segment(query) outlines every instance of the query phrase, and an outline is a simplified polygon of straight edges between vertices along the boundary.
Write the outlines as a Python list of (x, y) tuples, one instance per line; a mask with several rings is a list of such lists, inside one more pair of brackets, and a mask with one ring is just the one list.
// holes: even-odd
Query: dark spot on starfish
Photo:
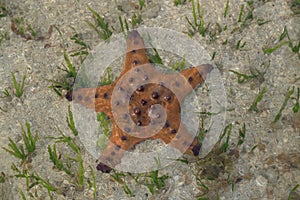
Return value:
[(119, 151), (121, 148), (121, 146), (120, 145), (116, 145), (115, 148), (115, 150)]
[(130, 78), (129, 79), (129, 83), (132, 83), (134, 80), (134, 78), (132, 77)]
[(114, 150), (113, 152), (112, 150), (111, 155), (114, 156), (115, 154)]
[(86, 96), (85, 99), (86, 102), (90, 101), (90, 97), (88, 96)]
[(153, 99), (157, 99), (159, 96), (158, 92), (153, 92), (151, 96), (152, 96)]
[(106, 93), (104, 93), (103, 96), (103, 98), (107, 99), (108, 98), (108, 94)]
[(164, 82), (160, 82), (159, 85), (160, 86), (164, 86)]
[(193, 80), (194, 79), (190, 76), (188, 79), (189, 82), (191, 83)]
[(131, 53), (136, 53), (136, 50), (132, 50)]
[(140, 108), (135, 108), (134, 111), (135, 114), (138, 115), (142, 112), (141, 111)]
[(143, 105), (143, 106), (147, 104), (147, 101), (142, 99), (141, 101), (141, 105)]
[(195, 144), (197, 145), (193, 146), (192, 151), (195, 156), (198, 156), (200, 152), (201, 146), (200, 144)]
[(103, 163), (99, 163), (96, 168), (98, 170), (104, 173), (108, 173), (113, 169)]
[(141, 121), (137, 121), (136, 125), (139, 126), (143, 125), (142, 124), (142, 122)]
[(181, 144), (183, 144), (185, 146), (189, 145), (189, 142), (185, 141)]
[(128, 114), (124, 114), (123, 118), (126, 119), (128, 119)]
[(77, 96), (78, 101), (81, 101), (82, 100), (82, 96), (80, 95)]
[(163, 98), (167, 101), (170, 101), (172, 99), (171, 95), (167, 95)]
[(138, 87), (137, 90), (137, 91), (141, 92), (144, 91), (144, 86), (142, 85)]
[(143, 77), (143, 80), (148, 80), (149, 77), (146, 75)]
[(120, 105), (120, 103), (121, 102), (117, 101), (115, 103), (116, 106)]
[(65, 96), (68, 101), (72, 101), (72, 90), (68, 92), (67, 93)]
[(133, 63), (135, 65), (137, 65), (139, 62), (136, 60), (134, 60)]
[(180, 85), (180, 84), (177, 80), (175, 83), (176, 88), (177, 87), (181, 86)]
[(123, 141), (127, 140), (127, 136), (123, 135), (121, 137), (122, 142)]
[(139, 68), (135, 68), (135, 72), (137, 73), (141, 71), (140, 70)]
[(167, 120), (164, 126), (164, 128), (168, 128), (170, 125), (168, 121)]
[(171, 132), (171, 134), (174, 134), (178, 131), (176, 129), (172, 129)]
[(99, 98), (99, 94), (97, 92), (95, 95), (95, 98)]
[(118, 91), (123, 91), (125, 90), (121, 87), (118, 87)]

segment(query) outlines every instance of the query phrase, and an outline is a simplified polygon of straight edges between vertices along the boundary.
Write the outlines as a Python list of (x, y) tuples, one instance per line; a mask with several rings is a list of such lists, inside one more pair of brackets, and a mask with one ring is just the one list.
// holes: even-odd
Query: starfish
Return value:
[[(84, 106), (89, 109), (93, 109), (97, 112), (103, 112), (112, 120), (112, 132), (109, 139), (110, 141), (102, 152), (99, 159), (100, 163), (97, 165), (97, 169), (105, 173), (109, 173), (113, 167), (120, 163), (122, 157), (126, 151), (133, 149), (135, 145), (148, 139), (159, 139), (184, 153), (191, 154), (197, 156), (201, 148), (197, 138), (192, 137), (183, 123), (181, 125), (180, 108), (180, 104), (189, 93), (199, 84), (204, 82), (207, 75), (213, 68), (211, 64), (205, 64), (183, 70), (180, 74), (165, 74), (155, 69), (147, 57), (144, 41), (136, 30), (130, 32), (127, 38), (127, 49), (124, 67), (119, 77), (113, 83), (95, 88), (80, 88), (67, 93), (66, 98)], [(161, 112), (161, 106), (165, 112)]]

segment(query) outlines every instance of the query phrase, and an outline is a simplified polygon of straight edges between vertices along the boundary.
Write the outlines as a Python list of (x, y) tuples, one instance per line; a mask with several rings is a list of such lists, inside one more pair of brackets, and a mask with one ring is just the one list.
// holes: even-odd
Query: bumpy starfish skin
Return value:
[[(120, 76), (114, 83), (96, 88), (83, 88), (74, 90), (72, 93), (67, 94), (67, 98), (90, 109), (95, 109), (96, 112), (104, 112), (112, 121), (112, 131), (109, 142), (101, 154), (97, 168), (99, 170), (106, 173), (110, 172), (111, 168), (119, 164), (124, 153), (129, 150), (133, 149), (135, 145), (147, 139), (159, 139), (183, 152), (195, 155), (199, 155), (200, 147), (197, 138), (193, 138), (188, 132), (183, 123), (181, 125), (180, 108), (180, 104), (188, 93), (199, 84), (203, 83), (207, 74), (214, 68), (210, 65), (206, 64), (184, 70), (180, 73), (182, 76), (178, 74), (164, 74), (159, 72), (150, 64), (146, 54), (144, 43), (142, 39), (137, 31), (132, 31), (127, 38), (127, 51), (125, 64)], [(163, 127), (155, 134), (151, 135), (147, 135), (147, 131), (141, 131), (153, 122), (155, 122), (154, 118), (163, 118), (164, 113), (155, 113), (153, 105), (158, 104), (163, 105), (166, 115)], [(129, 104), (122, 105), (122, 99), (128, 99)], [(112, 98), (115, 95), (121, 100)], [(140, 80), (145, 80), (145, 83), (141, 84)], [(135, 85), (134, 82), (139, 82), (139, 85)], [(134, 126), (128, 122), (134, 122)], [(138, 134), (131, 134), (137, 131)], [(173, 93), (175, 90), (180, 92)], [(155, 117), (151, 116), (154, 112)], [(135, 127), (142, 128), (137, 130)]]

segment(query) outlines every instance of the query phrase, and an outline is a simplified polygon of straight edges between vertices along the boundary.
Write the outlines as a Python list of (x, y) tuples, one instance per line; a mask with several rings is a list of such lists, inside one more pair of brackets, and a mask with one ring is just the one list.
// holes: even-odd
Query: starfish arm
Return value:
[(72, 91), (72, 99), (70, 99), (74, 102), (82, 105), (89, 109), (95, 109), (96, 112), (103, 112), (107, 114), (110, 118), (112, 116), (111, 112), (111, 108), (110, 104), (111, 104), (110, 100), (111, 96), (111, 90), (112, 86), (110, 85), (106, 85), (96, 88), (80, 88)]
[(204, 82), (207, 75), (213, 68), (213, 66), (209, 64), (206, 64), (202, 65), (183, 70), (181, 73), (190, 84), (192, 88), (195, 88), (198, 84), (202, 84)]
[(189, 132), (184, 124), (181, 124), (180, 127), (179, 133), (174, 137), (173, 137), (172, 141), (169, 141), (169, 144), (173, 147), (179, 150), (183, 153), (192, 154), (190, 155), (198, 156), (200, 151), (200, 147), (201, 147), (198, 142), (198, 138), (197, 137), (195, 138), (190, 135)]
[(101, 162), (97, 165), (97, 170), (98, 170), (105, 173), (109, 173), (116, 165), (120, 163), (123, 156), (126, 151), (126, 150), (121, 149), (121, 148), (110, 141), (106, 146), (106, 147), (102, 152), (100, 158), (97, 160)]
[(149, 63), (148, 56), (147, 58), (145, 46), (143, 40), (137, 31), (133, 31), (129, 33), (127, 40), (127, 48), (125, 64), (122, 72), (120, 76), (120, 77), (128, 71), (133, 68), (137, 66)]
[(124, 132), (117, 126), (115, 122), (112, 123), (114, 124), (112, 133), (110, 137), (110, 141), (107, 145), (106, 147), (101, 154), (100, 158), (99, 159), (100, 163), (98, 164), (97, 169), (105, 173), (109, 173), (111, 171), (111, 167), (114, 167), (121, 162), (121, 160), (125, 152), (134, 148), (134, 146), (144, 140), (144, 139), (131, 136)]
[(163, 129), (156, 135), (150, 138), (153, 139), (160, 139), (166, 143), (166, 144), (170, 144), (173, 147), (180, 150), (183, 153), (191, 154), (195, 156), (198, 156), (200, 151), (201, 146), (200, 145), (198, 142), (198, 138), (193, 138), (188, 132), (185, 126), (185, 125), (182, 124), (180, 128), (180, 134), (179, 132), (177, 136), (176, 133), (172, 133), (172, 129), (169, 128)]
[[(179, 102), (175, 102), (177, 103), (170, 103), (165, 105), (165, 106), (167, 113), (167, 119), (165, 125), (160, 131), (159, 133), (151, 137), (150, 139), (160, 139), (162, 140), (167, 144), (171, 143), (169, 144), (173, 147), (179, 149), (183, 153), (187, 153), (197, 155), (199, 154), (200, 146), (198, 143), (198, 139), (196, 138), (194, 139), (189, 133), (186, 127), (182, 122), (181, 124), (180, 111), (180, 107)], [(192, 145), (188, 146), (186, 146), (190, 144)], [(173, 100), (177, 101), (176, 99)]]
[(111, 103), (111, 97), (114, 84), (110, 85), (107, 85), (99, 87), (96, 89), (95, 98), (95, 111), (98, 112), (104, 112), (110, 118), (112, 118)]
[(213, 66), (209, 64), (205, 64), (197, 67), (194, 67), (186, 69), (181, 72), (181, 74), (184, 77), (185, 81), (184, 81), (176, 74), (172, 74), (167, 76), (167, 80), (171, 83), (171, 90), (173, 91), (177, 89), (178, 86), (180, 89), (180, 93), (176, 95), (180, 102), (184, 99), (185, 96), (191, 92), (191, 90), (195, 88), (198, 84), (202, 84), (205, 80), (208, 73), (212, 71), (213, 67)]

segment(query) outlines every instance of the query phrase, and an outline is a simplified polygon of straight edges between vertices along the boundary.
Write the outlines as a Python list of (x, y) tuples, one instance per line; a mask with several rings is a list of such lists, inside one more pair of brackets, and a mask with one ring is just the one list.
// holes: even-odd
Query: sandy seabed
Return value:
[[(88, 6), (99, 13), (105, 20), (114, 34), (121, 33), (119, 16), (128, 21), (130, 26), (131, 16), (135, 13), (142, 16), (142, 21), (136, 27), (162, 27), (186, 34), (191, 33), (191, 27), (186, 20), (186, 16), (193, 21), (192, 2), (187, 1), (181, 5), (175, 6), (173, 1), (147, 0), (141, 10), (137, 0), (94, 1), (80, 0), (9, 1), (0, 0), (0, 83), (0, 91), (7, 90), (11, 95), (7, 97), (1, 92), (0, 105), (0, 146), (8, 147), (8, 136), (19, 145), (24, 145), (21, 136), (21, 124), (30, 123), (32, 133), (38, 133), (37, 149), (28, 161), (21, 166), (20, 161), (2, 149), (0, 153), (0, 168), (5, 182), (0, 184), (0, 199), (21, 199), (20, 189), (28, 199), (69, 199), (93, 199), (95, 194), (97, 199), (198, 199), (203, 196), (212, 199), (287, 199), (300, 199), (300, 188), (292, 189), (300, 183), (300, 111), (294, 113), (293, 108), (297, 101), (297, 90), (300, 86), (300, 73), (299, 50), (295, 53), (288, 44), (290, 40), (295, 47), (299, 42), (300, 28), (299, 2), (290, 0), (248, 1), (229, 0), (227, 13), (225, 17), (226, 1), (221, 0), (199, 1), (204, 24), (208, 29), (204, 37), (197, 33), (191, 38), (202, 46), (211, 57), (215, 53), (213, 63), (220, 72), (227, 99), (225, 125), (232, 124), (228, 151), (222, 154), (217, 147), (204, 159), (194, 159), (191, 163), (175, 162), (159, 171), (159, 178), (168, 175), (162, 188), (156, 188), (152, 194), (148, 187), (151, 180), (144, 174), (138, 179), (136, 174), (123, 176), (119, 182), (110, 175), (96, 171), (96, 160), (86, 149), (78, 137), (76, 141), (80, 146), (84, 167), (84, 188), (78, 187), (76, 176), (70, 176), (64, 172), (54, 168), (48, 153), (48, 145), (53, 146), (54, 141), (48, 136), (59, 137), (61, 131), (67, 135), (73, 136), (67, 125), (68, 109), (70, 102), (60, 97), (51, 89), (49, 80), (62, 80), (65, 73), (57, 68), (65, 65), (64, 50), (70, 55), (81, 48), (70, 38), (77, 33), (92, 52), (102, 40), (86, 21), (94, 22)], [(57, 188), (58, 192), (48, 193), (41, 183), (27, 190), (25, 178), (13, 177), (18, 173), (11, 169), (12, 163), (29, 174), (35, 173)], [(12, 71), (19, 81), (26, 74), (24, 93), (20, 98), (16, 98), (11, 75)], [(64, 143), (58, 143), (57, 152), (62, 155), (61, 161), (66, 164), (66, 155), (74, 156), (74, 152)], [(294, 87), (294, 91), (283, 110), (282, 115), (276, 123), (272, 123), (283, 105), (288, 92)], [(258, 112), (248, 110), (264, 87), (266, 90), (262, 99), (257, 105)], [(255, 73), (255, 78), (250, 78), (243, 83), (238, 83), (238, 76), (233, 71), (251, 76)], [(95, 169), (96, 187), (96, 193), (87, 180), (92, 181), (91, 169)], [(158, 145), (156, 141), (148, 142), (137, 146), (137, 150)], [(81, 60), (79, 56), (71, 57), (71, 61), (76, 68), (80, 67)], [(240, 133), (245, 123), (246, 133), (243, 144), (239, 145)], [(263, 52), (268, 48), (273, 48), (284, 42), (287, 43), (271, 53)], [(70, 161), (72, 171), (77, 172), (77, 162)], [(113, 73), (118, 74), (121, 69), (117, 64), (113, 69)], [(289, 34), (280, 41), (285, 28)], [(163, 55), (164, 62), (172, 63), (168, 57)], [(199, 88), (198, 93), (206, 92)], [(13, 21), (16, 28), (10, 26)], [(203, 113), (210, 108), (203, 108)], [(52, 31), (48, 29), (55, 26)]]

